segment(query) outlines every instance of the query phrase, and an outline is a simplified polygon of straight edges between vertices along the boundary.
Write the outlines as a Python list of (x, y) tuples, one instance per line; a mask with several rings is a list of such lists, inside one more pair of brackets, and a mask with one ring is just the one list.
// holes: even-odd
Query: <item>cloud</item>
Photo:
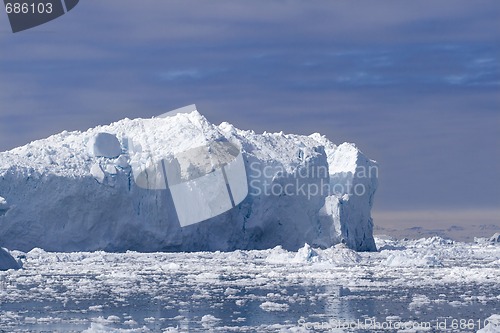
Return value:
[(158, 73), (158, 77), (162, 80), (168, 81), (187, 80), (196, 80), (205, 79), (211, 76), (216, 75), (225, 71), (224, 69), (175, 69), (162, 72)]
[(193, 69), (189, 69), (187, 70), (174, 70), (159, 74), (160, 78), (169, 81), (186, 78), (193, 79), (198, 79), (202, 77), (203, 76), (201, 72), (201, 71)]

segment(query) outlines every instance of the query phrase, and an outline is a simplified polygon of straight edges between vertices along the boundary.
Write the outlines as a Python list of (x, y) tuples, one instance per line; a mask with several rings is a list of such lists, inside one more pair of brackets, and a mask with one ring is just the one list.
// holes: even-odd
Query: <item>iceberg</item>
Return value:
[(19, 264), (10, 253), (6, 250), (0, 247), (0, 271), (3, 271), (11, 269), (18, 269), (22, 267)]
[(308, 136), (279, 133), (257, 134), (253, 131), (241, 130), (228, 123), (214, 125), (198, 112), (194, 105), (152, 119), (127, 119), (84, 131), (64, 132), (0, 154), (0, 246), (23, 251), (39, 248), (49, 251), (195, 251), (229, 251), (237, 249), (266, 249), (278, 246), (293, 252), (307, 244), (324, 248), (341, 243), (355, 251), (375, 251), (371, 210), (377, 185), (377, 163), (364, 155), (354, 144), (346, 143), (337, 146), (318, 133)]
[(495, 233), (494, 235), (490, 237), (489, 241), (492, 243), (500, 243), (500, 233)]

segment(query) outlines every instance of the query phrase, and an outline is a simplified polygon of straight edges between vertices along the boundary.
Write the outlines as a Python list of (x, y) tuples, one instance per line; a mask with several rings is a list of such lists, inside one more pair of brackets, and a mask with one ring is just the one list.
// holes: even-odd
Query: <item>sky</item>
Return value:
[(191, 103), (213, 123), (227, 121), (242, 129), (305, 134), (320, 132), (336, 143), (354, 142), (366, 155), (380, 163), (380, 182), (374, 208), (376, 221), (383, 225), (384, 219), (416, 221), (434, 216), (436, 223), (452, 225), (462, 216), (476, 216), (474, 223), (500, 224), (500, 24), (500, 2), (496, 0), (386, 1), (219, 0), (215, 1), (103, 0), (83, 0), (71, 12), (40, 27), (14, 34), (10, 30), (6, 14), (0, 13), (0, 152), (66, 130), (82, 130), (126, 118), (148, 118)]

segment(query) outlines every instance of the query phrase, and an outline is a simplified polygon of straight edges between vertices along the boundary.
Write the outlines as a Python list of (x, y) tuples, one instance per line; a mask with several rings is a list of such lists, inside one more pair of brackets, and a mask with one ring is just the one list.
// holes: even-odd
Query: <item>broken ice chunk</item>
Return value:
[(87, 147), (90, 154), (96, 157), (117, 158), (121, 153), (121, 146), (118, 140), (115, 135), (101, 132), (97, 134), (89, 140)]

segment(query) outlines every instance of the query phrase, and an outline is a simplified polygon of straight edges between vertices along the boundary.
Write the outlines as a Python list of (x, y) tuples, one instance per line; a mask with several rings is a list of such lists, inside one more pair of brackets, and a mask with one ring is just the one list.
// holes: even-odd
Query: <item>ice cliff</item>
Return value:
[(279, 245), (288, 250), (296, 250), (307, 243), (313, 246), (328, 247), (341, 242), (353, 250), (375, 251), (370, 213), (377, 184), (376, 163), (369, 159), (352, 144), (346, 143), (336, 146), (319, 133), (307, 136), (278, 133), (257, 134), (252, 131), (240, 130), (227, 123), (216, 125), (210, 123), (196, 111), (149, 119), (125, 119), (109, 125), (96, 127), (85, 132), (64, 132), (0, 154), (0, 246), (26, 251), (37, 247), (52, 251), (90, 251), (95, 250), (118, 251), (176, 251), (262, 249)]

